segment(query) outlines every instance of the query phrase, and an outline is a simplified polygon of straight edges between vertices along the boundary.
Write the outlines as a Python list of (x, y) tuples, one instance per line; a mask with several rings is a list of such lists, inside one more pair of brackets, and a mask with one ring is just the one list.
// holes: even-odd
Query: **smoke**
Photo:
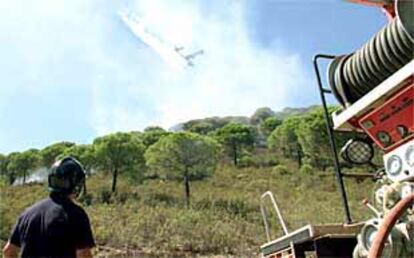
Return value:
[[(26, 183), (43, 182), (44, 182), (47, 180), (48, 174), (48, 169), (45, 167), (37, 169), (34, 171), (28, 172), (28, 174), (26, 177)], [(14, 186), (23, 184), (23, 177), (20, 177), (16, 179), (13, 184)]]
[[(32, 146), (45, 146), (55, 141), (64, 140), (86, 142), (97, 136), (116, 131), (140, 130), (150, 125), (160, 125), (167, 128), (175, 124), (191, 119), (209, 116), (244, 115), (253, 113), (256, 108), (264, 106), (279, 109), (287, 105), (287, 96), (303, 89), (307, 80), (302, 58), (297, 54), (277, 43), (282, 41), (275, 35), (274, 44), (258, 45), (251, 37), (253, 28), (246, 18), (249, 9), (245, 1), (182, 1), (178, 0), (124, 1), (75, 0), (71, 1), (37, 0), (17, 0), (13, 1), (0, 1), (0, 66), (3, 82), (0, 86), (0, 116), (4, 122), (0, 124), (0, 148), (11, 146), (16, 149)], [(202, 48), (205, 53), (194, 59), (195, 67), (179, 71), (173, 69), (156, 52), (133, 35), (121, 20), (118, 13), (123, 10), (135, 11), (145, 23), (148, 30), (171, 46), (185, 47), (181, 52), (186, 55)], [(44, 126), (52, 121), (54, 126)], [(26, 117), (19, 120), (15, 117)]]
[[(244, 115), (252, 113), (258, 107), (267, 106), (277, 109), (287, 106), (286, 99), (291, 92), (299, 90), (306, 82), (304, 68), (300, 56), (280, 47), (263, 48), (255, 44), (249, 36), (249, 29), (245, 19), (246, 5), (241, 1), (216, 4), (212, 2), (207, 12), (199, 2), (181, 1), (136, 1), (128, 6), (128, 11), (136, 12), (145, 23), (147, 29), (171, 45), (182, 46), (189, 53), (202, 48), (206, 54), (195, 58), (195, 67), (179, 72), (164, 62), (151, 47), (135, 42), (136, 48), (129, 58), (135, 59), (143, 50), (154, 53), (142, 62), (136, 72), (144, 76), (138, 81), (132, 82), (128, 88), (137, 103), (149, 98), (154, 102), (150, 105), (154, 115), (148, 118), (139, 110), (122, 105), (110, 108), (106, 105), (108, 101), (102, 101), (95, 106), (96, 113), (100, 113), (100, 120), (113, 121), (112, 126), (108, 123), (102, 123), (98, 130), (103, 133), (120, 129), (135, 129), (150, 124), (157, 124), (167, 127), (190, 119), (216, 115)], [(100, 86), (99, 91), (108, 90)], [(152, 68), (146, 70), (143, 66)], [(110, 110), (117, 110), (114, 114)]]

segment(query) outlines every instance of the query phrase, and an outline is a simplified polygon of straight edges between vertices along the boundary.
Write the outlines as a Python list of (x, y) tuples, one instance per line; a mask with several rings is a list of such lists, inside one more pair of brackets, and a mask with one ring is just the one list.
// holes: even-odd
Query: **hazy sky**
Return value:
[[(313, 55), (319, 52), (338, 54), (348, 53), (358, 48), (383, 26), (386, 20), (380, 10), (334, 0), (301, 0), (211, 1), (140, 0), (132, 1), (81, 0), (61, 1), (57, 0), (0, 0), (0, 153), (24, 150), (33, 147), (40, 148), (57, 141), (91, 142), (94, 137), (116, 131), (140, 130), (150, 125), (160, 125), (166, 128), (190, 119), (216, 115), (251, 115), (257, 107), (268, 106), (275, 110), (290, 106), (299, 107), (319, 103), (311, 62)], [(163, 60), (160, 55), (131, 32), (117, 14), (122, 10), (134, 11), (145, 22), (147, 31), (161, 39), (166, 46), (185, 46), (184, 52), (190, 53), (202, 48), (206, 54), (196, 57), (194, 69), (176, 69)]]

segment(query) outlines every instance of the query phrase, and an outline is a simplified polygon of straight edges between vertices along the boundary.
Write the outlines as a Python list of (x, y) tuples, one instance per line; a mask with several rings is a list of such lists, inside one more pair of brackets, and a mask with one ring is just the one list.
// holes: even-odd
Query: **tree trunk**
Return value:
[(187, 168), (186, 169), (184, 176), (185, 195), (186, 205), (187, 208), (189, 208), (190, 204), (190, 191), (189, 180)]
[(234, 167), (235, 165), (237, 168), (238, 163), (238, 159), (237, 161), (238, 156), (237, 149), (237, 145), (235, 144), (233, 144), (233, 157)]
[(118, 171), (116, 168), (113, 172), (113, 176), (112, 187), (112, 192), (115, 192), (116, 191), (116, 187), (117, 179)]
[(12, 185), (13, 185), (14, 181), (15, 181), (15, 177), (14, 173), (9, 173), (8, 178), (9, 176), (9, 184)]
[(25, 184), (26, 180), (26, 171), (24, 171), (23, 174), (23, 184)]
[(299, 168), (303, 167), (302, 166), (302, 156), (301, 151), (298, 147), (297, 152), (297, 160)]

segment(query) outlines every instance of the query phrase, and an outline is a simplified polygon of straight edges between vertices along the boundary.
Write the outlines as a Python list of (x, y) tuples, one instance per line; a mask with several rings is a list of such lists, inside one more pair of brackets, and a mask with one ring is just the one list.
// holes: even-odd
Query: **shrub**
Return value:
[(89, 194), (82, 194), (79, 198), (79, 202), (80, 202), (85, 205), (88, 206), (92, 204), (93, 198), (92, 194), (88, 193)]
[(300, 169), (300, 173), (303, 174), (310, 174), (314, 173), (315, 169), (310, 165), (308, 164), (304, 164)]
[(249, 167), (253, 167), (260, 168), (267, 167), (271, 167), (275, 166), (279, 164), (279, 160), (273, 155), (257, 155), (253, 156), (249, 155), (244, 155), (246, 156), (241, 157), (237, 166), (242, 168)]
[(245, 201), (237, 199), (230, 200), (218, 199), (212, 203), (213, 208), (225, 211), (230, 214), (233, 215), (245, 217), (248, 212), (248, 208)]
[(2, 203), (0, 205), (0, 239), (4, 239), (5, 240), (9, 238), (12, 225), (15, 223), (16, 218), (12, 215), (7, 213), (7, 211), (6, 204)]
[(105, 203), (107, 204), (111, 203), (111, 198), (112, 194), (111, 191), (105, 188), (98, 190), (99, 194), (99, 200), (101, 203)]
[(254, 158), (255, 163), (256, 167), (272, 167), (278, 165), (279, 165), (280, 162), (279, 161), (275, 155), (259, 155)]
[(130, 195), (129, 193), (125, 192), (116, 192), (114, 196), (114, 199), (115, 203), (119, 203), (123, 204), (129, 199)]
[[(257, 257), (257, 247), (265, 241), (265, 237), (260, 210), (260, 195), (269, 189), (273, 191), (290, 227), (294, 229), (308, 223), (316, 224), (342, 221), (343, 216), (340, 196), (337, 191), (334, 173), (300, 173), (296, 171), (297, 165), (293, 161), (280, 159), (282, 165), (266, 168), (258, 168), (252, 167), (240, 169), (220, 164), (212, 177), (205, 180), (194, 182), (191, 208), (186, 210), (182, 197), (182, 182), (154, 180), (147, 180), (140, 185), (131, 185), (125, 177), (119, 177), (117, 193), (111, 194), (108, 184), (111, 179), (110, 175), (98, 173), (92, 175), (93, 179), (88, 178), (88, 195), (80, 199), (90, 218), (97, 245), (105, 247), (97, 250), (97, 257), (121, 257), (119, 253), (107, 254), (106, 250), (121, 250), (128, 257), (136, 256), (161, 257)], [(18, 216), (24, 209), (47, 195), (46, 185), (0, 186), (0, 241), (7, 241), (10, 231)], [(369, 180), (360, 185), (351, 179), (345, 179), (353, 216), (356, 221), (366, 220), (370, 215), (360, 204), (360, 200), (367, 197), (375, 185)], [(262, 159), (258, 154), (252, 158)], [(279, 225), (275, 225), (275, 230), (279, 230)]]
[(192, 208), (196, 210), (210, 209), (212, 205), (212, 202), (210, 198), (202, 198), (202, 199), (192, 203)]
[(287, 168), (286, 166), (282, 165), (278, 165), (274, 167), (273, 166), (272, 172), (277, 175), (285, 175), (290, 174), (290, 172)]
[(246, 155), (246, 156), (241, 157), (238, 162), (238, 167), (242, 168), (255, 166), (256, 164), (255, 165), (255, 160), (250, 156)]
[(174, 196), (172, 196), (167, 193), (149, 193), (151, 194), (146, 194), (143, 198), (144, 205), (145, 204), (149, 206), (154, 207), (155, 207), (160, 204), (164, 204), (170, 206), (174, 206), (174, 205), (182, 203), (182, 201), (181, 200), (177, 200)]

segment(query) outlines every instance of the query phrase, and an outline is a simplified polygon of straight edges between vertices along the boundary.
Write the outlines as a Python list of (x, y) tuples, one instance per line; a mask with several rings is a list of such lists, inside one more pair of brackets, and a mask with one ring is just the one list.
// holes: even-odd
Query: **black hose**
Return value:
[(355, 102), (374, 88), (413, 59), (414, 53), (414, 42), (401, 23), (399, 18), (395, 18), (380, 31), (367, 43), (362, 48), (350, 55), (337, 57), (336, 61), (332, 62), (329, 68), (330, 85), (337, 98), (342, 105), (347, 106)]

